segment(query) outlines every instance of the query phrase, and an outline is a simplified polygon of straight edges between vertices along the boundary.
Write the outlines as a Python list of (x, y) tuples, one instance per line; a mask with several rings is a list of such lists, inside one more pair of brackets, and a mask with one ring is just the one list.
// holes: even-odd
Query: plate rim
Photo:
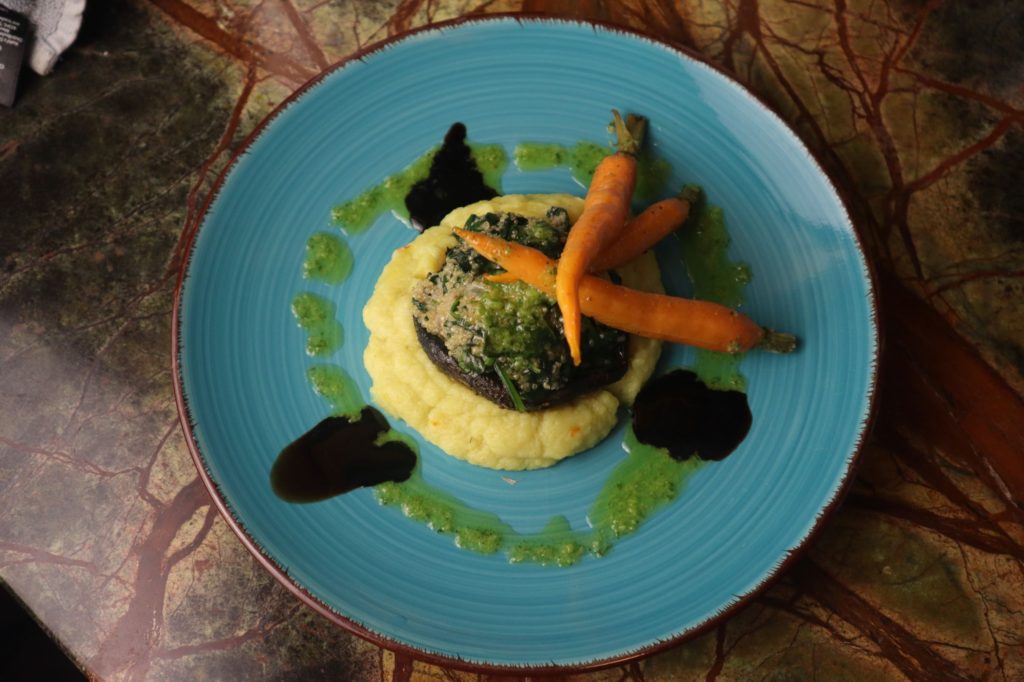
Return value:
[[(595, 671), (621, 665), (657, 654), (711, 631), (772, 587), (812, 545), (831, 516), (847, 496), (877, 415), (878, 372), (884, 337), (880, 316), (878, 275), (854, 221), (847, 196), (819, 158), (790, 125), (762, 97), (725, 70), (691, 48), (676, 44), (647, 32), (602, 21), (530, 12), (504, 12), (462, 16), (413, 28), (375, 42), (334, 63), (298, 87), (262, 118), (237, 146), (211, 186), (190, 226), (187, 222), (178, 247), (182, 255), (176, 277), (171, 318), (171, 366), (176, 407), (180, 425), (198, 475), (218, 511), (247, 550), (282, 585), (307, 606), (336, 625), (380, 647), (431, 664), (484, 674), (546, 675)], [(217, 482), (212, 478), (193, 432), (194, 420), (185, 395), (180, 357), (183, 348), (181, 331), (182, 293), (199, 233), (207, 223), (209, 211), (236, 165), (279, 115), (331, 75), (353, 63), (420, 34), (436, 32), (468, 24), (502, 23), (511, 20), (519, 24), (573, 24), (646, 41), (710, 69), (746, 94), (767, 115), (783, 125), (835, 193), (864, 268), (872, 336), (869, 379), (866, 391), (867, 407), (845, 471), (831, 499), (818, 512), (809, 530), (753, 588), (737, 597), (735, 601), (692, 628), (619, 655), (570, 664), (524, 665), (489, 663), (428, 651), (368, 629), (344, 615), (292, 580), (288, 571), (271, 558), (248, 532), (242, 520), (235, 517)]]

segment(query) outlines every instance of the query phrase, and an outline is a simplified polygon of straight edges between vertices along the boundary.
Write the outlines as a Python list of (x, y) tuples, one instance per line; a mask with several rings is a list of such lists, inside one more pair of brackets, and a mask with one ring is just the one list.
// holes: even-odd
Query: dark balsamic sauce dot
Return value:
[(441, 219), (453, 209), (496, 196), (497, 192), (484, 182), (484, 178), (472, 156), (470, 147), (465, 143), (467, 132), (463, 123), (454, 123), (446, 134), (442, 145), (433, 158), (428, 177), (414, 184), (405, 198), (405, 204), (414, 227), (420, 231), (440, 223)]
[(675, 370), (649, 382), (638, 394), (633, 406), (633, 432), (641, 443), (667, 449), (673, 458), (682, 461), (696, 455), (704, 460), (721, 460), (733, 451), (743, 440), (751, 427), (752, 417), (746, 395), (742, 392), (713, 390), (699, 380), (695, 373), (685, 370)]
[(389, 481), (399, 482), (409, 479), (417, 460), (416, 453), (404, 443), (392, 441), (376, 445), (376, 440), (390, 428), (386, 418), (374, 408), (365, 406), (356, 421), (342, 416), (327, 417), (282, 450), (272, 468), (270, 476), (272, 489), (281, 498), (290, 502), (314, 502), (324, 500), (364, 486), (370, 486)]

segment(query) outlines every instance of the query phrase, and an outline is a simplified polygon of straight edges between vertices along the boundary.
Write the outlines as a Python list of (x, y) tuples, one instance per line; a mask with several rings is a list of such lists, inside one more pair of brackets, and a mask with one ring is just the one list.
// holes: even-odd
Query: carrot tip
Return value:
[(764, 336), (757, 347), (765, 351), (784, 354), (794, 352), (798, 346), (798, 340), (796, 336), (791, 334), (776, 332), (765, 327), (764, 332)]
[(574, 366), (579, 366), (581, 363), (581, 354), (578, 346), (574, 347), (570, 344), (570, 353)]

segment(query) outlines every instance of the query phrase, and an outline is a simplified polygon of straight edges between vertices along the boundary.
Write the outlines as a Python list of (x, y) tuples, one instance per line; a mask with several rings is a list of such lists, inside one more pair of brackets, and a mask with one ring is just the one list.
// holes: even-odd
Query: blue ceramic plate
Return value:
[[(331, 619), (377, 642), (443, 663), (500, 668), (596, 667), (654, 651), (705, 627), (765, 586), (820, 523), (848, 480), (870, 412), (877, 344), (870, 276), (846, 211), (829, 180), (792, 132), (749, 93), (714, 69), (664, 44), (619, 30), (568, 21), (497, 18), (436, 27), (401, 37), (342, 65), (302, 90), (260, 127), (227, 173), (192, 245), (175, 317), (179, 404), (200, 472), (243, 541), (284, 584)], [(602, 558), (588, 557), (569, 569), (509, 563), (503, 555), (477, 556), (377, 501), (369, 488), (309, 506), (284, 503), (272, 493), (267, 477), (278, 451), (330, 412), (306, 380), (305, 336), (289, 312), (293, 295), (309, 290), (335, 301), (345, 336), (342, 348), (326, 360), (344, 367), (368, 400), (370, 381), (360, 360), (368, 338), (360, 313), (389, 254), (415, 237), (413, 231), (393, 215), (384, 215), (363, 234), (344, 236), (356, 259), (350, 279), (334, 287), (302, 279), (306, 240), (316, 231), (333, 231), (330, 209), (404, 167), (439, 142), (453, 121), (465, 122), (472, 142), (503, 145), (510, 154), (517, 142), (603, 140), (612, 107), (649, 116), (651, 149), (673, 165), (668, 187), (699, 182), (713, 204), (724, 207), (733, 240), (730, 255), (754, 270), (743, 309), (757, 321), (797, 333), (804, 346), (791, 357), (752, 353), (742, 362), (754, 421), (749, 436), (729, 458), (703, 466), (680, 496)], [(611, 469), (623, 458), (621, 428), (596, 448), (547, 470), (515, 473), (513, 487), (496, 472), (456, 461), (393, 420), (419, 443), (425, 479), (475, 507), (494, 512), (520, 532), (537, 532), (553, 515), (565, 515), (575, 528), (585, 528), (587, 511)], [(584, 192), (565, 169), (524, 173), (511, 164), (502, 179), (504, 192)], [(677, 258), (662, 253), (668, 287), (684, 293), (690, 287)], [(693, 350), (672, 346), (661, 367), (693, 364)]]

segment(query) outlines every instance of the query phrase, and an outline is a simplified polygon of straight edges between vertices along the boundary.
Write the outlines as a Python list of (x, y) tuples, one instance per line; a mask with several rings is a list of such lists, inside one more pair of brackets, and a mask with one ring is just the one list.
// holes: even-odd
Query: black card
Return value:
[(12, 107), (15, 97), (18, 78), (21, 67), (26, 46), (28, 23), (26, 18), (17, 13), (0, 6), (0, 105)]

